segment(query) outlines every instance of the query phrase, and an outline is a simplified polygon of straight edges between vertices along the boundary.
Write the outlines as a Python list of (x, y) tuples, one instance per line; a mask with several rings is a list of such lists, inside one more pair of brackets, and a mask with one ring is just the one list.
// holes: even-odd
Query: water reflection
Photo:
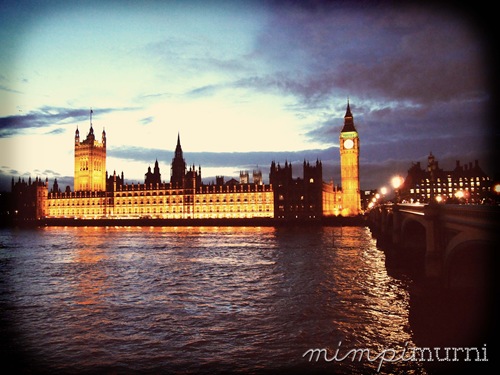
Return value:
[[(412, 316), (411, 278), (388, 276), (383, 252), (376, 245), (367, 229), (358, 227), (292, 228), (170, 227), (90, 228), (48, 228), (23, 236), (15, 250), (9, 248), (3, 258), (12, 257), (5, 274), (8, 280), (2, 287), (2, 295), (18, 325), (22, 344), (39, 361), (37, 367), (54, 371), (143, 372), (168, 373), (259, 372), (265, 370), (282, 373), (289, 371), (351, 373), (375, 372), (377, 364), (355, 361), (336, 363), (310, 363), (302, 356), (309, 348), (326, 348), (332, 353), (341, 341), (343, 349), (362, 348), (376, 350), (414, 346), (420, 343)], [(414, 362), (385, 365), (381, 373), (423, 372), (422, 364)], [(1, 243), (8, 243), (13, 233), (3, 233)]]

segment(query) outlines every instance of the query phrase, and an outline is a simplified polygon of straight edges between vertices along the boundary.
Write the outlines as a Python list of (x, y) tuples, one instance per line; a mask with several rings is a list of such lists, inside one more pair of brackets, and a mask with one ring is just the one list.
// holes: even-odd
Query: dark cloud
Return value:
[[(107, 150), (107, 157), (112, 157), (120, 159), (128, 160), (137, 161), (148, 163), (154, 162), (156, 159), (161, 160), (167, 157), (167, 151), (159, 149), (154, 149), (142, 147), (126, 146), (121, 147), (109, 147)], [(173, 151), (170, 153), (169, 151), (169, 155), (173, 155)], [(145, 165), (145, 169), (147, 169), (147, 165)], [(171, 158), (172, 156), (168, 156)]]
[[(329, 159), (339, 151), (334, 148), (320, 150), (285, 151), (281, 152), (184, 152), (184, 157), (188, 165), (192, 165), (206, 167), (226, 167), (254, 165), (270, 166), (272, 161), (280, 162), (284, 163), (285, 161), (302, 163), (304, 160)], [(110, 147), (107, 151), (107, 156), (127, 160), (151, 163), (157, 160), (162, 164), (170, 164), (174, 154), (174, 150), (153, 149), (142, 147)], [(145, 164), (145, 169), (147, 168), (147, 164)]]
[[(60, 124), (65, 124), (89, 120), (90, 113), (90, 109), (79, 109), (59, 107), (44, 106), (37, 110), (24, 114), (15, 115), (4, 117), (0, 117), (0, 137), (8, 137), (18, 133), (25, 129), (34, 128), (38, 128)], [(135, 108), (122, 108), (118, 109), (110, 108), (102, 108), (104, 109), (93, 110), (94, 116), (100, 114), (108, 113), (116, 111), (121, 111), (132, 110)], [(57, 132), (61, 132), (64, 130), (54, 130)]]
[[(483, 44), (470, 22), (453, 8), (386, 6), (364, 4), (360, 7), (342, 6), (333, 1), (334, 6), (292, 6), (276, 7), (267, 27), (256, 41), (255, 52), (273, 69), (273, 82), (267, 76), (252, 80), (256, 84), (281, 88), (287, 93), (292, 92), (304, 100), (327, 99), (330, 95), (344, 92), (380, 100), (409, 101), (417, 103), (429, 103), (435, 100), (449, 100), (458, 97), (480, 97), (484, 95), (486, 78)], [(272, 68), (278, 66), (278, 70)]]

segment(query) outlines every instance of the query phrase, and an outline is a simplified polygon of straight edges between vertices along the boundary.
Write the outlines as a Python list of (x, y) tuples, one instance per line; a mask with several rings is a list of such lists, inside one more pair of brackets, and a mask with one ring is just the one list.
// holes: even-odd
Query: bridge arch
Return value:
[(487, 286), (496, 285), (493, 281), (494, 272), (493, 268), (495, 244), (487, 237), (483, 235), (471, 235), (471, 233), (461, 233), (451, 240), (446, 249), (443, 264), (443, 280), (446, 287), (452, 289), (474, 288), (475, 289), (487, 289)]

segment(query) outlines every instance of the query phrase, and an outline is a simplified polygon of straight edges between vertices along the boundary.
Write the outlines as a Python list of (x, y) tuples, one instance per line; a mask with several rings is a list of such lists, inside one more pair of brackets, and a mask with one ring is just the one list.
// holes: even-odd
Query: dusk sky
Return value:
[(148, 167), (159, 161), (163, 181), (169, 182), (171, 161), (179, 133), (187, 165), (202, 166), (202, 176), (207, 183), (217, 175), (239, 178), (239, 171), (261, 168), (266, 183), (271, 162), (292, 162), (296, 176), (301, 176), (303, 159), (323, 162), (323, 179), (340, 184), (339, 136), (348, 98), (360, 138), (360, 170), (361, 190), (385, 187), (393, 174), (405, 175), (412, 162), (425, 163), (431, 151), (444, 169), (454, 169), (456, 159), (464, 164), (477, 160), (490, 176), (494, 146), (489, 109), (492, 105), (490, 45), (472, 17), (464, 16), (463, 9), (407, 3), (370, 2), (172, 1), (100, 1), (3, 1), (0, 10), (0, 191), (9, 190), (11, 178), (48, 177), (51, 187), (55, 176), (63, 187), (73, 183), (73, 141), (77, 126), (83, 140), (89, 131), (89, 111), (93, 109), (93, 128), (99, 139), (104, 127), (107, 134), (107, 171), (123, 172), (127, 181), (143, 183)]

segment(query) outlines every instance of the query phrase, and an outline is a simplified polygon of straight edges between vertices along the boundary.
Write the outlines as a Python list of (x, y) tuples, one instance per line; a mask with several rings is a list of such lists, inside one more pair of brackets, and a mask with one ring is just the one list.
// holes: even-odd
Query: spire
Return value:
[(93, 110), (91, 108), (90, 110), (90, 126), (89, 135), (87, 136), (92, 136), (90, 137), (94, 138), (94, 132), (93, 128), (92, 119)]
[(175, 153), (175, 157), (180, 158), (184, 157), (183, 156), (182, 148), (180, 142), (180, 134), (178, 133), (177, 145), (176, 146)]
[(175, 186), (182, 186), (184, 181), (186, 170), (186, 163), (183, 157), (183, 153), (180, 142), (180, 135), (178, 132), (178, 137), (174, 157), (172, 161), (171, 168), (171, 177), (170, 182)]
[(353, 117), (350, 109), (349, 97), (347, 100), (347, 106), (346, 113), (344, 117)]
[(342, 132), (356, 132), (356, 131), (353, 120), (353, 116), (351, 112), (349, 100), (348, 98), (347, 103), (346, 113), (344, 117), (344, 125), (341, 131)]

